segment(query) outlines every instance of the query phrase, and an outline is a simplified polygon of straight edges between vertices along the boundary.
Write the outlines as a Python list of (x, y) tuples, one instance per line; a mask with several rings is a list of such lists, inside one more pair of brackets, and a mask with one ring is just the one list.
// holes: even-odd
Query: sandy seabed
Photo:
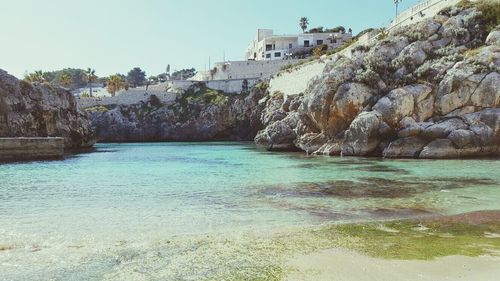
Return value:
[(394, 280), (417, 281), (456, 280), (493, 281), (500, 280), (500, 258), (487, 256), (476, 257), (450, 256), (427, 261), (417, 260), (392, 260), (368, 257), (345, 249), (329, 249), (311, 254), (297, 256), (289, 262), (289, 266), (296, 269), (288, 275), (286, 280), (291, 281), (324, 281), (330, 281), (334, 280), (343, 281), (385, 281)]

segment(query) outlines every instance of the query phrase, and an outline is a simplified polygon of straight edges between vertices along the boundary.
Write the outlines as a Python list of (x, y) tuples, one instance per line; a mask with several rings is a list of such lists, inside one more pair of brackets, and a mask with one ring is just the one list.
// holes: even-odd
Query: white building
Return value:
[(299, 62), (301, 60), (289, 59), (287, 60), (273, 60), (255, 61), (251, 60), (239, 61), (228, 61), (215, 63), (211, 70), (207, 71), (199, 71), (196, 75), (189, 79), (195, 81), (225, 80), (238, 79), (268, 79), (273, 75), (279, 72), (285, 66)]
[(352, 33), (343, 33), (339, 32), (331, 33), (327, 32), (321, 33), (308, 33), (293, 35), (275, 35), (272, 29), (258, 29), (256, 37), (250, 44), (247, 49), (245, 56), (246, 60), (269, 60), (286, 59), (290, 57), (295, 53), (313, 48), (317, 46), (325, 44), (329, 49), (338, 48), (346, 41), (352, 38)]

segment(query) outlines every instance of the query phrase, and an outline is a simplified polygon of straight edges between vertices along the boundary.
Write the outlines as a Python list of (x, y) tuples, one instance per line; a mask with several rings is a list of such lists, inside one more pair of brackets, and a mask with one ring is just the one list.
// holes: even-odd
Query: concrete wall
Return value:
[(169, 90), (174, 92), (187, 90), (189, 87), (198, 83), (204, 83), (209, 88), (227, 93), (240, 94), (242, 91), (243, 81), (247, 79), (248, 85), (249, 90), (254, 86), (261, 81), (260, 78), (248, 78), (246, 79), (231, 79), (219, 80), (201, 81), (203, 82), (197, 81), (190, 81), (186, 80), (180, 81), (169, 81)]
[(322, 72), (326, 64), (325, 61), (317, 60), (305, 64), (300, 66), (295, 69), (289, 71), (285, 71), (281, 72), (273, 77), (270, 81), (269, 89), (270, 93), (278, 91), (282, 92), (286, 95), (296, 95), (302, 93), (306, 90), (308, 82), (314, 77)]
[(273, 75), (280, 71), (283, 67), (290, 64), (295, 64), (301, 60), (269, 60), (267, 61), (234, 61), (222, 62), (214, 64), (214, 68), (217, 69), (212, 77), (209, 73), (206, 80), (214, 80), (237, 79), (256, 78), (263, 79), (269, 79)]
[[(87, 98), (77, 97), (76, 99), (78, 107), (82, 109), (97, 106), (118, 105), (116, 104), (126, 105), (135, 104), (148, 101), (151, 95), (156, 95), (162, 102), (167, 104), (175, 102), (176, 98), (176, 94), (171, 92), (154, 90), (148, 90), (147, 92), (143, 89), (137, 88), (139, 89), (130, 89), (126, 91), (119, 92), (115, 97), (99, 97)], [(166, 89), (166, 83), (162, 83), (162, 85), (157, 85), (158, 88)]]
[(31, 160), (41, 159), (62, 158), (64, 155), (64, 139), (58, 137), (52, 138), (34, 137), (32, 138), (0, 138), (0, 161), (8, 161)]

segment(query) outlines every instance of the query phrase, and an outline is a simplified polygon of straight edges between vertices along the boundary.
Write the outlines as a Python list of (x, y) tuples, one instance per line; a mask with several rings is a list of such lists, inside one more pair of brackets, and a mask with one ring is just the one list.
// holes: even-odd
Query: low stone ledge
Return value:
[(64, 138), (58, 137), (21, 137), (19, 138), (0, 138), (0, 161), (4, 162), (9, 161), (35, 160), (44, 159), (58, 159), (64, 157)]

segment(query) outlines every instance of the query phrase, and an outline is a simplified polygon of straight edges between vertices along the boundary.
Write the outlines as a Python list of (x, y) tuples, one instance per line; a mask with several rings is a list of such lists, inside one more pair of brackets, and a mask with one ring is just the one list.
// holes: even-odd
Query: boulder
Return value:
[(459, 150), (455, 147), (451, 141), (447, 139), (438, 139), (433, 141), (423, 148), (418, 158), (427, 159), (434, 159), (455, 158), (459, 158), (460, 154)]
[(392, 91), (387, 95), (379, 100), (375, 105), (373, 109), (381, 113), (383, 117), (384, 121), (392, 127), (396, 127), (400, 120), (404, 117), (409, 116), (413, 113), (414, 105), (414, 96), (410, 92), (415, 88), (411, 86), (406, 86), (408, 87), (399, 88)]
[(500, 30), (494, 30), (490, 32), (486, 39), (485, 43), (489, 45), (500, 45)]
[(297, 114), (291, 114), (282, 120), (273, 123), (264, 129), (258, 132), (255, 138), (255, 143), (259, 146), (264, 147), (268, 150), (273, 151), (291, 151), (298, 150), (294, 143), (297, 136), (295, 130), (298, 121)]
[(474, 74), (476, 70), (474, 66), (461, 63), (459, 63), (449, 71), (439, 85), (438, 91), (435, 102), (435, 107), (438, 113), (442, 115), (445, 115), (458, 108), (469, 105), (471, 95), (473, 94), (480, 83), (485, 78), (486, 74)]
[(462, 129), (467, 129), (468, 125), (460, 118), (452, 118), (446, 120), (440, 121), (424, 129), (422, 133), (422, 136), (430, 140), (442, 138), (446, 138), (452, 131)]
[(484, 77), (478, 86), (472, 94), (470, 98), (470, 101), (473, 106), (481, 107), (483, 108), (492, 107), (492, 108), (500, 106), (500, 73), (492, 72)]
[(380, 142), (379, 135), (379, 128), (382, 123), (382, 115), (376, 111), (371, 111), (369, 112), (362, 112), (351, 124), (349, 128), (346, 132), (344, 141), (341, 146), (342, 151), (344, 155), (359, 155), (363, 156), (369, 154), (376, 149)]
[(405, 117), (401, 121), (399, 125), (400, 128), (402, 128), (398, 133), (398, 137), (403, 138), (415, 136), (419, 136), (423, 129), (413, 118), (409, 117)]
[(396, 140), (390, 143), (383, 151), (382, 156), (386, 158), (418, 158), (420, 154), (423, 149), (428, 143), (425, 139), (417, 137), (405, 137)]
[[(302, 111), (309, 116), (313, 123), (328, 136), (333, 136), (347, 128), (354, 119), (360, 113), (373, 97), (373, 90), (364, 84), (358, 83), (346, 83), (341, 85), (333, 93), (328, 87), (318, 86), (310, 95), (310, 97), (305, 99)], [(327, 92), (317, 92), (318, 90)]]
[(433, 48), (432, 44), (426, 41), (418, 41), (412, 43), (404, 48), (398, 56), (394, 61), (394, 63), (398, 68), (403, 66), (409, 69), (414, 69), (423, 64), (427, 58), (429, 53)]
[(475, 135), (472, 131), (463, 129), (453, 130), (448, 136), (448, 139), (453, 142), (454, 145), (458, 148), (462, 148), (468, 145), (473, 144), (475, 136)]

